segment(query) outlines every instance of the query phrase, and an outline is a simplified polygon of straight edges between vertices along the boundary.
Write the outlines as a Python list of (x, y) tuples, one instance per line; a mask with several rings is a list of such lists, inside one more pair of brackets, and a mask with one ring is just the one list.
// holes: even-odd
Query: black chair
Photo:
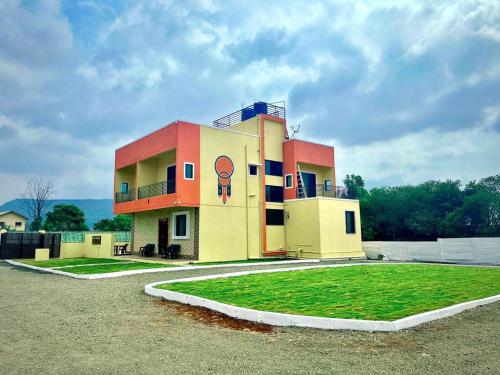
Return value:
[(153, 244), (148, 244), (140, 248), (139, 253), (139, 255), (142, 257), (152, 257), (154, 253), (155, 245)]
[(173, 244), (167, 247), (167, 257), (170, 259), (177, 259), (179, 258), (180, 250), (181, 246), (178, 244)]
[(121, 246), (120, 245), (120, 250), (122, 255), (130, 255), (130, 252), (127, 252), (128, 243), (126, 244), (125, 244)]
[(164, 246), (159, 248), (158, 253), (161, 258), (163, 258), (167, 259), (168, 255), (168, 247), (164, 247)]

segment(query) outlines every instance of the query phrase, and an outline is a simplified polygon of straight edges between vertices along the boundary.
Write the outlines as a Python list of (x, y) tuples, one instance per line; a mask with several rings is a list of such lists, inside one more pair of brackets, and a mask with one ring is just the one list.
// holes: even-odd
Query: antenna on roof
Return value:
[(298, 126), (291, 126), (292, 134), (288, 137), (291, 139), (293, 139), (295, 135), (299, 133), (301, 125), (301, 124), (296, 125)]

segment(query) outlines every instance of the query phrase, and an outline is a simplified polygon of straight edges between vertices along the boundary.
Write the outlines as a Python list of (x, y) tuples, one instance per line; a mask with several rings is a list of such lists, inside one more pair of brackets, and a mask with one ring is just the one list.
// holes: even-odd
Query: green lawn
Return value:
[(281, 258), (261, 258), (257, 259), (253, 259), (239, 260), (230, 261), (208, 262), (190, 262), (191, 265), (201, 265), (199, 266), (208, 265), (230, 264), (247, 263), (260, 263), (271, 262), (280, 261), (284, 261), (287, 259)]
[(36, 261), (32, 259), (28, 259), (16, 260), (18, 262), (45, 268), (59, 267), (79, 265), (88, 264), (101, 264), (118, 263), (123, 262), (123, 260), (103, 258), (71, 258), (69, 259), (52, 259), (45, 261)]
[(336, 318), (345, 318), (379, 320), (393, 320), (463, 302), (500, 294), (500, 268), (448, 266), (438, 265), (392, 265), (388, 264), (337, 268), (325, 268), (297, 271), (260, 274), (202, 281), (159, 285), (157, 288), (171, 290), (202, 297), (225, 303), (253, 309), (295, 314)]
[(160, 268), (179, 267), (179, 265), (160, 263), (134, 262), (130, 263), (122, 264), (105, 264), (94, 266), (86, 266), (63, 269), (63, 271), (68, 272), (75, 274), (93, 274), (114, 272), (143, 269)]
[(132, 270), (158, 268), (178, 267), (179, 265), (163, 263), (155, 263), (134, 261), (103, 258), (74, 258), (70, 259), (53, 259), (46, 261), (22, 260), (18, 260), (19, 262), (44, 268), (53, 269), (56, 267), (74, 266), (75, 267), (59, 268), (54, 269), (75, 274), (93, 274), (114, 272)]

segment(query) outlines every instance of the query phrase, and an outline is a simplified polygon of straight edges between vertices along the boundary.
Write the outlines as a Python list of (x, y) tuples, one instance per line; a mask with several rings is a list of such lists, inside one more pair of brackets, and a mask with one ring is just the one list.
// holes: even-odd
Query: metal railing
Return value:
[[(347, 188), (343, 186), (335, 186), (331, 185), (317, 184), (315, 187), (315, 191), (310, 191), (305, 186), (306, 193), (308, 198), (315, 197), (340, 198), (347, 199), (351, 199), (347, 193)], [(300, 196), (297, 190), (297, 198), (304, 198), (304, 196)]]
[(281, 107), (271, 103), (258, 102), (223, 117), (212, 122), (214, 127), (223, 128), (229, 127), (233, 125), (241, 122), (256, 116), (259, 114), (265, 114), (276, 117), (284, 119), (286, 115), (284, 107)]
[(175, 193), (176, 183), (175, 179), (171, 180), (163, 181), (148, 185), (144, 186), (138, 188), (138, 199), (142, 199), (156, 196)]
[(115, 195), (115, 201), (116, 203), (120, 203), (130, 201), (135, 200), (135, 190), (134, 188), (130, 188), (130, 190), (126, 193), (121, 192), (117, 192)]

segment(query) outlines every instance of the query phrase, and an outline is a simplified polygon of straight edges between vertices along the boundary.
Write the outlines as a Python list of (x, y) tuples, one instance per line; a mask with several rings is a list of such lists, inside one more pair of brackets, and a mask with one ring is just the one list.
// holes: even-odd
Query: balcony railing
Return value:
[(130, 188), (130, 189), (127, 193), (121, 192), (117, 192), (115, 195), (115, 201), (116, 203), (120, 203), (130, 201), (135, 200), (135, 192), (136, 192), (135, 188)]
[(175, 193), (176, 183), (175, 179), (173, 180), (169, 180), (156, 183), (144, 186), (138, 188), (138, 199), (142, 199), (162, 195)]
[[(315, 187), (314, 191), (309, 191), (313, 189), (309, 189), (306, 186), (305, 192), (308, 198), (315, 197), (340, 198), (345, 199), (355, 199), (349, 197), (347, 193), (347, 188), (343, 186), (338, 186), (318, 184)], [(304, 193), (299, 194), (299, 192), (297, 189), (297, 198), (305, 198)]]
[(276, 105), (271, 103), (258, 102), (249, 106), (218, 119), (212, 122), (214, 127), (223, 128), (229, 127), (233, 125), (254, 117), (260, 114), (265, 114), (285, 119), (285, 108)]

